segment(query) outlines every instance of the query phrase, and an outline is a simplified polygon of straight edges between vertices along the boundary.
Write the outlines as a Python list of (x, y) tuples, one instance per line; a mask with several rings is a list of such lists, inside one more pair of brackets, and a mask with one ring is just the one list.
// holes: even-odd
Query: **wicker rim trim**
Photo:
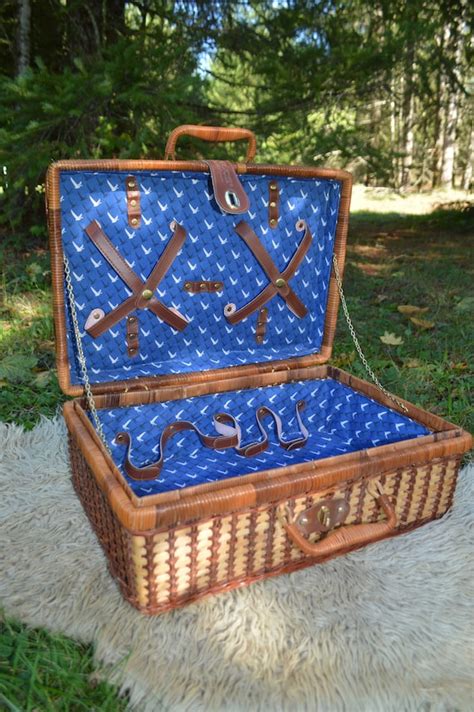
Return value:
[[(64, 415), (69, 429), (81, 448), (101, 487), (108, 497), (112, 508), (125, 526), (135, 531), (141, 531), (229, 512), (283, 499), (349, 479), (362, 478), (391, 468), (424, 463), (436, 458), (462, 454), (472, 446), (472, 439), (470, 435), (447, 421), (407, 403), (408, 415), (433, 430), (433, 434), (412, 440), (385, 445), (348, 454), (256, 473), (212, 483), (142, 498), (135, 496), (99, 441), (80, 400), (64, 404)], [(272, 374), (274, 379), (312, 378), (330, 375), (383, 403), (385, 398), (374, 386), (330, 366), (325, 366), (284, 374)], [(172, 388), (165, 391), (103, 395), (98, 397), (98, 407), (114, 407), (127, 403), (148, 402), (155, 397), (168, 400), (173, 398)], [(216, 390), (216, 384), (203, 383), (190, 387), (176, 387), (174, 397), (182, 397), (183, 389), (188, 396), (195, 391)], [(235, 380), (220, 382), (225, 389), (235, 386)], [(247, 386), (256, 378), (262, 377), (245, 378)], [(244, 387), (244, 379), (239, 379), (240, 387)]]

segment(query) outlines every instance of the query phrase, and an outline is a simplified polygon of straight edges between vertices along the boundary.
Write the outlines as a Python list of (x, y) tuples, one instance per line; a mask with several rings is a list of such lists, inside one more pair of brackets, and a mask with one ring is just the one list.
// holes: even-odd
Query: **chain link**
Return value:
[(106, 440), (102, 424), (99, 418), (95, 402), (90, 383), (85, 356), (82, 344), (82, 339), (77, 316), (76, 306), (69, 263), (65, 254), (64, 257), (64, 264), (66, 288), (75, 338), (79, 363), (83, 381), (86, 400), (95, 425), (96, 430), (103, 443), (105, 448), (110, 455), (111, 450)]
[(386, 396), (406, 413), (408, 409), (399, 399), (388, 391), (381, 383), (370, 366), (366, 357), (361, 347), (349, 313), (347, 303), (345, 297), (337, 259), (333, 254), (333, 264), (335, 277), (344, 314), (350, 334), (360, 359), (368, 375), (373, 382), (382, 392)]

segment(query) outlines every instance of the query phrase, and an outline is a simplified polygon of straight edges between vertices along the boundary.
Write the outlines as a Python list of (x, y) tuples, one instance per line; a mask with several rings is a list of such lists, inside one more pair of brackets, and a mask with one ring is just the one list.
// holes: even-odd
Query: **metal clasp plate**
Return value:
[(296, 519), (295, 524), (302, 533), (306, 536), (316, 532), (322, 533), (326, 532), (343, 523), (347, 517), (350, 510), (349, 502), (343, 498), (334, 498), (332, 499), (322, 500), (299, 514)]

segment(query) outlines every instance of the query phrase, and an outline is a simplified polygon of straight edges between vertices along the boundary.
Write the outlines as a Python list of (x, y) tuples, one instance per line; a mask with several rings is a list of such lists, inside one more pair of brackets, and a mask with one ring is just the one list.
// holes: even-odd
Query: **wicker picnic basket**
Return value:
[[(47, 209), (51, 248), (58, 373), (63, 392), (76, 398), (65, 403), (73, 483), (124, 597), (142, 612), (156, 614), (207, 595), (314, 564), (384, 538), (403, 533), (443, 515), (451, 504), (462, 454), (472, 445), (469, 433), (386, 392), (364, 359), (347, 310), (342, 285), (351, 185), (351, 175), (340, 170), (254, 164), (255, 136), (247, 130), (184, 126), (171, 133), (164, 161), (61, 161), (50, 166), (47, 178)], [(175, 160), (176, 140), (185, 133), (209, 141), (248, 140), (246, 162)], [(340, 298), (358, 351), (365, 363), (374, 386), (329, 365)]]

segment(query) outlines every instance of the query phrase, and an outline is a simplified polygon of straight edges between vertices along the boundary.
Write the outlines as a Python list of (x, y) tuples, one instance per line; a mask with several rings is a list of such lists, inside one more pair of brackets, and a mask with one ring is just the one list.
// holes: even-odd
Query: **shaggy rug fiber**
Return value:
[(0, 594), (6, 613), (32, 626), (42, 626), (94, 644), (97, 663), (107, 677), (129, 693), (132, 708), (147, 711), (234, 712), (279, 711), (356, 712), (448, 711), (473, 709), (472, 650), (473, 629), (472, 590), (472, 469), (463, 469), (453, 510), (444, 518), (414, 532), (312, 568), (207, 599), (183, 609), (154, 618), (142, 616), (122, 600), (106, 569), (104, 558), (70, 484), (64, 426), (61, 419), (43, 420), (32, 432), (0, 424), (2, 448), (0, 512), (3, 561)]

